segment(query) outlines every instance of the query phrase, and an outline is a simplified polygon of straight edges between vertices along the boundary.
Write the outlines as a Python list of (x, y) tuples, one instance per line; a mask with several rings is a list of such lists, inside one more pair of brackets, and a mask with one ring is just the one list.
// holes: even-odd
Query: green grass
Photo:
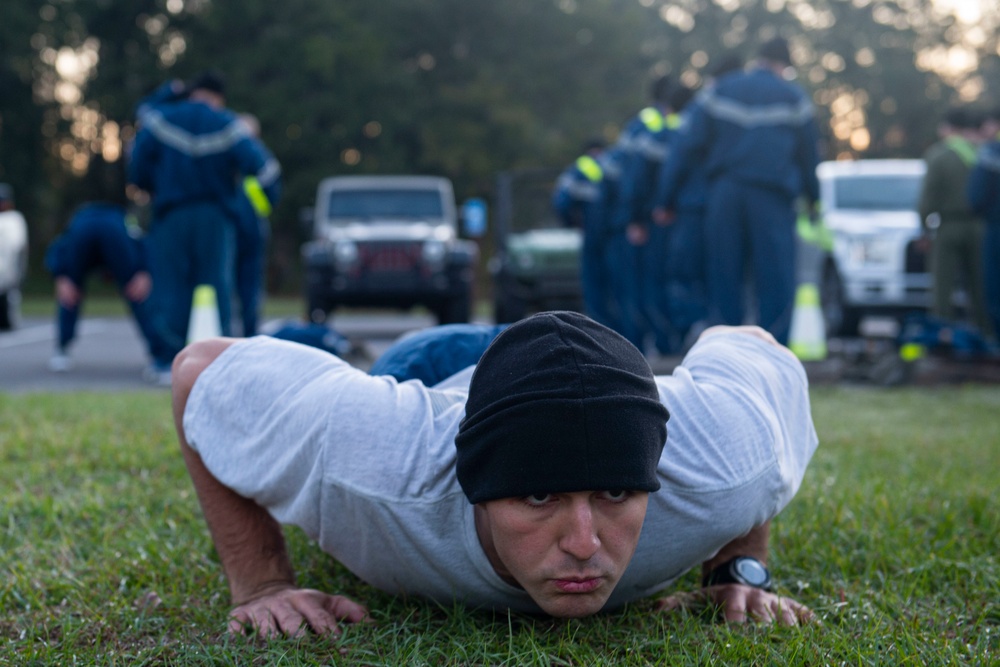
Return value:
[[(821, 443), (799, 495), (773, 525), (772, 563), (781, 590), (816, 609), (823, 623), (803, 628), (727, 627), (692, 611), (660, 616), (649, 601), (632, 605), (624, 613), (569, 621), (477, 613), (385, 596), (357, 581), (295, 530), (288, 541), (303, 585), (347, 594), (370, 605), (376, 624), (348, 628), (340, 640), (312, 638), (263, 642), (225, 636), (228, 593), (176, 446), (165, 394), (0, 395), (0, 665), (604, 665), (773, 664), (834, 665), (988, 665), (1000, 663), (1000, 483), (1000, 387), (888, 390), (823, 388), (814, 390), (814, 412)], [(694, 573), (686, 576), (678, 588), (694, 587)]]
[[(89, 295), (84, 305), (84, 317), (130, 317), (125, 301), (105, 287), (100, 291)], [(303, 297), (286, 295), (270, 295), (264, 300), (263, 311), (263, 321), (273, 319), (304, 318), (305, 304)], [(53, 317), (55, 312), (55, 302), (53, 296), (25, 295), (22, 305), (22, 315), (30, 317)], [(492, 315), (492, 305), (488, 300), (480, 299), (475, 303), (473, 315), (481, 319), (490, 319)], [(368, 312), (364, 309), (352, 309), (351, 312)], [(384, 310), (370, 312), (394, 312)], [(419, 309), (413, 312), (428, 312)]]
[[(88, 295), (83, 307), (84, 317), (130, 317), (129, 312), (124, 300), (105, 286)], [(304, 302), (300, 297), (288, 296), (268, 296), (264, 302), (264, 319), (302, 317), (304, 310)], [(22, 315), (29, 317), (52, 317), (55, 312), (55, 299), (50, 295), (25, 295), (22, 304)]]

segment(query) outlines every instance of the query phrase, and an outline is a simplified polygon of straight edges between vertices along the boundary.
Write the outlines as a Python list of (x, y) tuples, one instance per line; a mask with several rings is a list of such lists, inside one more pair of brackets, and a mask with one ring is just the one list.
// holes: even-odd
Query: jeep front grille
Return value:
[(413, 270), (419, 263), (420, 257), (420, 244), (391, 242), (392, 243), (367, 243), (359, 246), (359, 255), (360, 263), (364, 270), (375, 272), (396, 272)]

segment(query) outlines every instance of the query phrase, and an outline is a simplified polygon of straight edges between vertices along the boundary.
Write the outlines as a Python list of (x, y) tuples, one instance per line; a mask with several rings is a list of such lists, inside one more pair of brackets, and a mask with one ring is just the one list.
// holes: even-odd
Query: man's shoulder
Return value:
[(228, 109), (216, 109), (202, 102), (188, 100), (160, 107), (156, 109), (165, 120), (170, 123), (186, 129), (223, 128), (238, 120), (237, 115)]
[(716, 95), (723, 97), (730, 97), (748, 104), (768, 104), (783, 101), (796, 102), (807, 98), (805, 91), (795, 83), (783, 79), (772, 72), (763, 68), (757, 68), (745, 72), (735, 73), (720, 80), (716, 87)]
[(972, 171), (981, 174), (985, 173), (992, 179), (1000, 178), (1000, 139), (989, 143), (980, 148), (976, 158), (976, 162)]
[(1000, 139), (993, 140), (983, 145), (978, 152), (979, 157), (989, 159), (995, 161), (1000, 161)]
[(944, 159), (949, 161), (954, 160), (959, 162), (963, 162), (957, 152), (951, 147), (947, 141), (942, 140), (931, 145), (926, 151), (924, 155), (925, 162), (932, 162)]

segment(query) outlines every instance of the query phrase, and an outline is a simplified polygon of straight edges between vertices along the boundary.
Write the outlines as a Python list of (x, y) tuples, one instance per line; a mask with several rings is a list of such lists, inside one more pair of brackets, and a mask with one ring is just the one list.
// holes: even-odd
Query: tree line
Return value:
[[(948, 105), (973, 98), (995, 103), (1000, 84), (996, 8), (986, 7), (977, 26), (965, 27), (930, 0), (377, 0), (305, 0), (222, 2), (215, 0), (14, 0), (5, 4), (0, 34), (0, 181), (11, 182), (31, 227), (32, 264), (38, 272), (41, 254), (78, 204), (87, 200), (105, 164), (115, 164), (133, 131), (135, 103), (168, 77), (186, 79), (210, 67), (227, 75), (229, 107), (255, 114), (261, 121), (262, 137), (284, 166), (284, 197), (273, 216), (271, 289), (290, 290), (297, 286), (298, 246), (304, 238), (297, 211), (310, 204), (321, 177), (354, 173), (430, 173), (451, 177), (460, 198), (479, 196), (491, 199), (495, 172), (519, 167), (562, 166), (574, 158), (585, 140), (598, 136), (612, 142), (622, 124), (644, 104), (650, 80), (665, 73), (695, 88), (718, 60), (732, 53), (750, 59), (758, 43), (778, 33), (791, 41), (801, 84), (812, 93), (819, 112), (827, 157), (918, 157), (935, 138), (936, 124)], [(974, 71), (947, 71), (969, 55), (978, 59)]]

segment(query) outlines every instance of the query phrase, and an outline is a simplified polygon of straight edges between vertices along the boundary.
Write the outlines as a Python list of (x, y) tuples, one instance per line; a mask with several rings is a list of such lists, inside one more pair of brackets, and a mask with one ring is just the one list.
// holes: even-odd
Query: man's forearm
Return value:
[(716, 567), (734, 558), (741, 556), (749, 556), (757, 559), (766, 565), (768, 553), (770, 521), (754, 528), (746, 535), (738, 538), (723, 546), (715, 556), (702, 564), (702, 576), (704, 580)]
[(229, 583), (233, 604), (239, 605), (266, 593), (294, 586), (295, 581), (294, 572), (289, 560), (281, 526), (261, 507), (251, 500), (241, 496), (219, 482), (205, 467), (199, 455), (186, 444), (181, 442), (182, 451), (204, 515)]

